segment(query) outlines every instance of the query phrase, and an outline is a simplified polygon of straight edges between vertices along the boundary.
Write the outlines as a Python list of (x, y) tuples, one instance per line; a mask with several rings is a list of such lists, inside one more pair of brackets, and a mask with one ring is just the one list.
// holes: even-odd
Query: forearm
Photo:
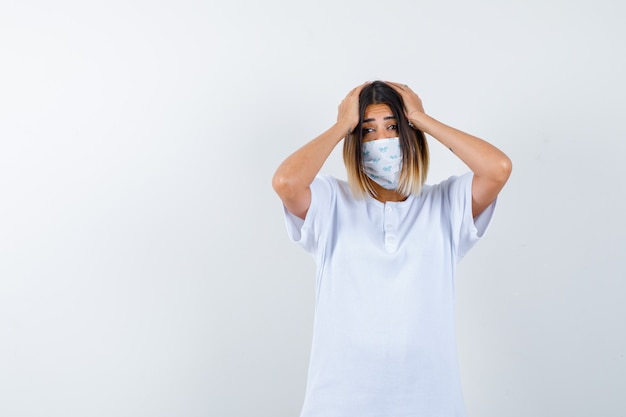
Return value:
[(410, 121), (418, 128), (434, 138), (448, 148), (456, 155), (471, 169), (475, 176), (479, 177), (488, 178), (500, 182), (506, 182), (510, 173), (511, 167), (511, 161), (504, 153), (494, 146), (481, 139), (444, 124), (429, 116), (424, 113), (415, 112), (411, 114)]
[(273, 179), (273, 186), (277, 193), (282, 196), (285, 194), (296, 194), (308, 188), (337, 144), (345, 137), (351, 127), (348, 123), (339, 121), (323, 133), (303, 146), (284, 160), (275, 173)]

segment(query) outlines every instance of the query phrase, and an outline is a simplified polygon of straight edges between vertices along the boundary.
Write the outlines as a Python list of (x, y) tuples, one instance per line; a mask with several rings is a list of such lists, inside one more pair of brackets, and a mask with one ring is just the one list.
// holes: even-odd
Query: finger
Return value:
[(356, 93), (359, 88), (359, 86), (358, 86), (356, 87), (355, 87), (348, 92), (347, 97), (351, 97), (352, 96)]
[(403, 86), (403, 84), (397, 82), (385, 81), (385, 83), (397, 88), (399, 88)]
[(360, 94), (361, 90), (367, 85), (371, 83), (370, 81), (367, 81), (362, 84), (356, 87), (352, 90), (351, 89), (351, 93)]
[(386, 81), (386, 83), (390, 85), (399, 92), (406, 91), (412, 91), (408, 85), (394, 82), (390, 82)]
[(392, 85), (402, 90), (405, 90), (409, 88), (406, 84), (397, 83), (393, 82)]

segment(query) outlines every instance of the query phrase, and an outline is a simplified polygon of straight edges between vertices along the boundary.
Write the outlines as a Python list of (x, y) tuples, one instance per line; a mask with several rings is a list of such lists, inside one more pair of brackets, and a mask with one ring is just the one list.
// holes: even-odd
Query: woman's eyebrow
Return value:
[[(367, 118), (369, 119), (364, 119), (362, 123), (374, 122), (376, 120), (373, 118)], [(382, 119), (384, 120), (394, 120), (396, 119), (395, 116), (387, 116)]]

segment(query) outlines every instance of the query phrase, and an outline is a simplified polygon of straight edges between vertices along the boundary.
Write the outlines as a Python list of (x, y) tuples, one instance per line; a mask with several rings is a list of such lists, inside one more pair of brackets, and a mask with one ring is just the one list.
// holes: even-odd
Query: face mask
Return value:
[(381, 186), (386, 189), (392, 190), (398, 188), (402, 158), (402, 154), (398, 137), (369, 141), (362, 144), (363, 160), (363, 165), (366, 175)]

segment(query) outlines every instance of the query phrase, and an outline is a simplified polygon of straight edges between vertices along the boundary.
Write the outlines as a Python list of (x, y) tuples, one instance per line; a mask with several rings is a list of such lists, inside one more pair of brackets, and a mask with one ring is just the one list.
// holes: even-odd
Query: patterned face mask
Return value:
[(401, 168), (402, 154), (400, 147), (399, 137), (379, 139), (362, 143), (363, 161), (363, 165), (366, 175), (381, 186), (386, 189), (392, 190), (398, 187)]

